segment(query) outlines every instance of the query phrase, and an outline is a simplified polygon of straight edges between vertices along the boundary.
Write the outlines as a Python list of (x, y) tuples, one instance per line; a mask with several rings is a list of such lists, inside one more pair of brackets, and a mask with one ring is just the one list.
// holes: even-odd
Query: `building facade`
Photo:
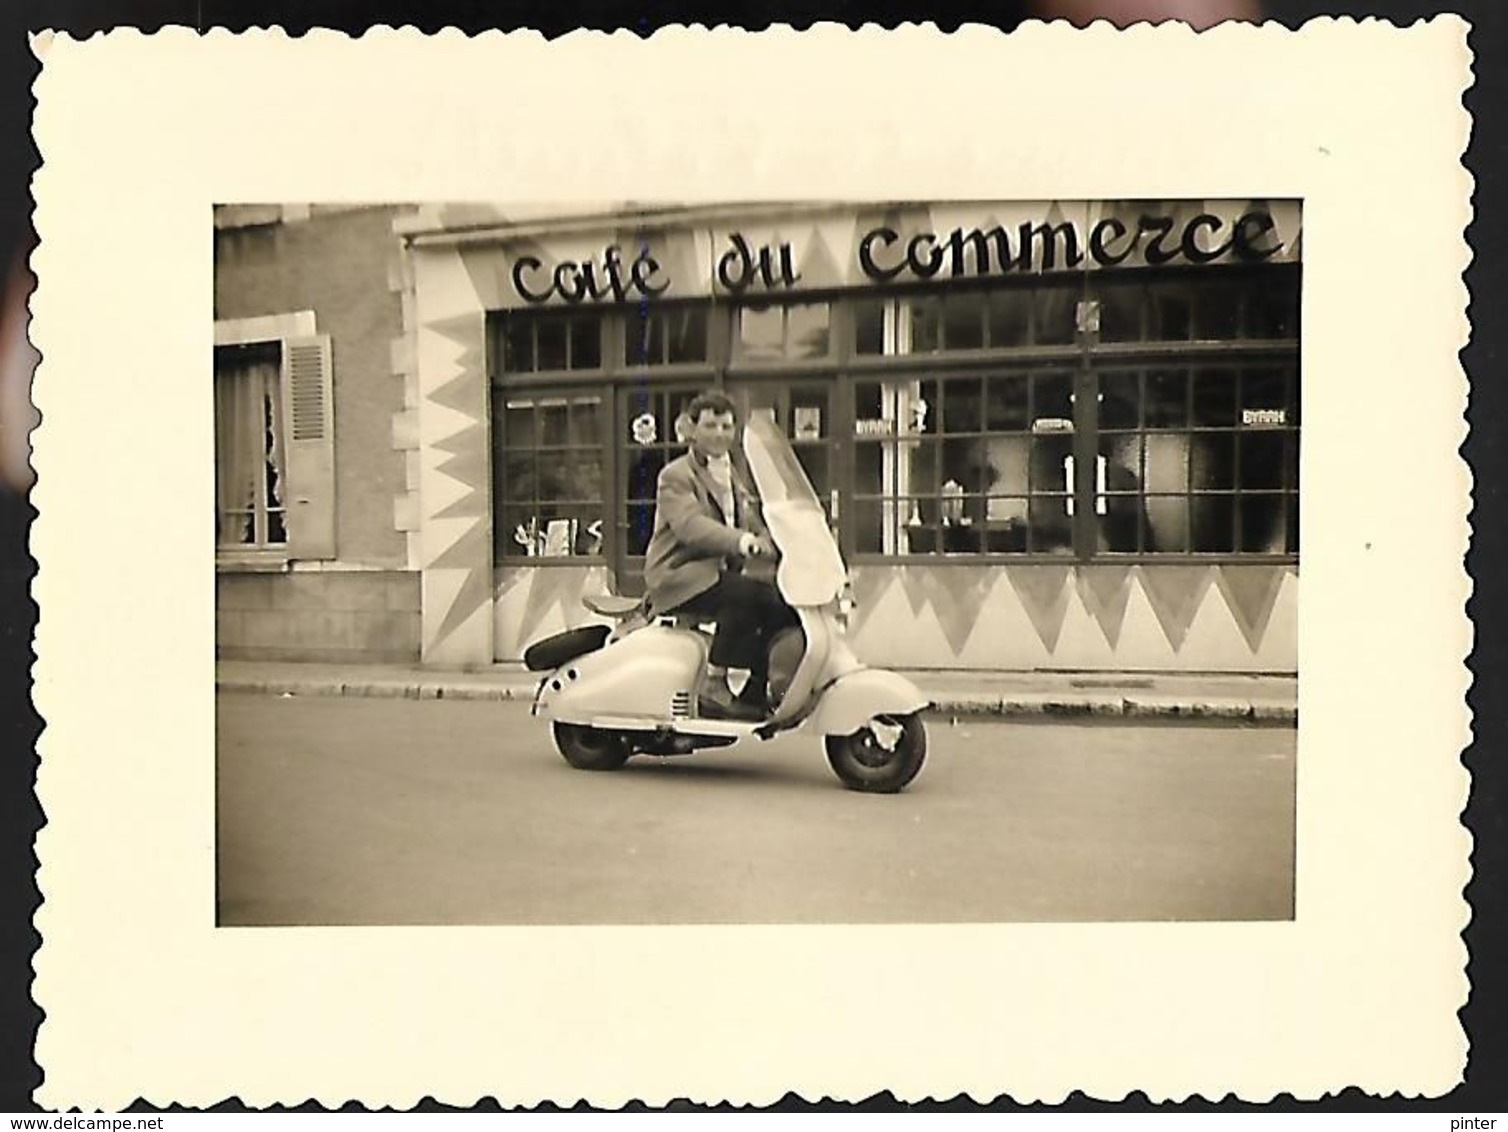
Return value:
[[(257, 363), (287, 404), (263, 396), (263, 416), (287, 418), (286, 436), (263, 429), (259, 467), (286, 468), (287, 489), (251, 491), (235, 457), (221, 457), (221, 613), (239, 613), (221, 633), (222, 655), (249, 655), (252, 616), (232, 594), (294, 610), (293, 584), (326, 601), (386, 603), (366, 638), (351, 617), (329, 623), (357, 647), (459, 668), (516, 660), (532, 640), (591, 619), (579, 601), (587, 591), (639, 592), (657, 471), (679, 452), (678, 417), (696, 391), (719, 385), (747, 410), (772, 410), (816, 486), (854, 579), (851, 637), (861, 657), (894, 667), (1295, 672), (1299, 527), (1301, 206), (1295, 201), (1186, 201), (717, 205), (546, 209), (443, 206), (283, 214), (262, 225), (284, 244), (259, 270), (231, 249), (249, 238), (232, 210), (223, 210), (217, 245), (217, 382), (244, 397)], [(274, 347), (229, 324), (280, 315), (303, 317)], [(327, 411), (334, 426), (319, 456), (295, 416)], [(302, 490), (327, 463), (335, 487), (328, 507)], [(321, 241), (352, 241), (349, 251), (322, 259)], [(220, 420), (243, 410), (226, 391)]]
[(393, 233), (396, 208), (217, 208), (215, 220), (215, 416), (217, 464), (217, 650), (223, 658), (408, 663), (420, 657), (419, 577), (403, 521), (392, 504), (407, 488), (405, 452), (395, 446), (394, 425), (405, 409), (405, 388), (394, 362), (394, 344), (403, 334), (399, 245)]

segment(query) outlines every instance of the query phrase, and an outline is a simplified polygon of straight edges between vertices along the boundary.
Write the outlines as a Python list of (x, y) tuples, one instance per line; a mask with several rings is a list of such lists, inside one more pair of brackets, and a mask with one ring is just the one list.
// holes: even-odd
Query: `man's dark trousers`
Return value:
[(768, 651), (771, 640), (780, 630), (800, 624), (796, 614), (783, 600), (773, 585), (733, 572), (726, 572), (714, 586), (669, 612), (680, 614), (691, 613), (715, 619), (717, 624), (710, 651), (710, 663), (715, 666), (748, 669), (754, 679), (762, 681), (768, 677)]

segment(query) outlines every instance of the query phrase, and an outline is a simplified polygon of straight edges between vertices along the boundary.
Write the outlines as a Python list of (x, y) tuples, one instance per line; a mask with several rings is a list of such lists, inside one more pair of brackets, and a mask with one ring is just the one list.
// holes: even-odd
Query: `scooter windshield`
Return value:
[(743, 432), (743, 448), (762, 500), (764, 518), (781, 556), (775, 580), (785, 600), (794, 606), (820, 607), (839, 597), (846, 580), (846, 570), (823, 509), (803, 469), (779, 426), (769, 414), (752, 414)]

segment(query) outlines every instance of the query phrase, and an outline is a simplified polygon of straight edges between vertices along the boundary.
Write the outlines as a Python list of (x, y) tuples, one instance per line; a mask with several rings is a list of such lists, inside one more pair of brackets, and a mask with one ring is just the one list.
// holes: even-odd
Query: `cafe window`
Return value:
[(727, 383), (726, 390), (738, 406), (743, 419), (757, 412), (768, 412), (781, 428), (819, 498), (832, 515), (839, 489), (838, 466), (832, 416), (833, 384), (831, 380), (800, 380), (772, 379), (762, 376), (732, 380)]
[(1076, 509), (1082, 505), (1092, 514), (1090, 554), (1296, 555), (1298, 551), (1299, 408), (1297, 370), (1293, 363), (1264, 363), (1164, 364), (1100, 373), (1093, 425), (1095, 464), (1084, 477), (1076, 475), (1075, 371), (1063, 367), (854, 384), (853, 547), (857, 554), (1074, 554)]
[[(498, 560), (591, 558), (612, 553), (615, 569), (631, 576), (652, 532), (657, 474), (685, 448), (683, 407), (709, 385), (724, 387), (744, 411), (771, 411), (789, 439), (851, 556), (1040, 556), (1044, 557), (1293, 556), (1298, 553), (1299, 472), (1298, 267), (1268, 264), (1260, 268), (1155, 269), (1010, 279), (999, 285), (850, 293), (828, 301), (648, 302), (585, 310), (501, 312), (493, 316), (496, 547)], [(843, 359), (832, 338), (834, 326), (852, 334), (853, 368), (838, 373), (794, 363)]]
[(500, 355), (502, 372), (512, 374), (601, 369), (603, 356), (602, 339), (604, 320), (596, 313), (552, 310), (507, 312), (500, 319)]
[(1296, 266), (1283, 265), (1256, 274), (1223, 272), (1215, 267), (1200, 274), (1148, 280), (1134, 273), (1127, 277), (1095, 281), (1090, 294), (1100, 303), (1100, 341), (1106, 343), (1264, 340), (1298, 338), (1299, 328), (1299, 280)]
[(559, 396), (505, 396), (494, 433), (494, 494), (500, 502), (495, 530), (496, 554), (499, 559), (596, 557), (602, 555), (606, 512), (604, 489), (606, 446), (604, 399), (598, 394), (573, 393)]
[(825, 302), (814, 303), (748, 304), (736, 309), (733, 360), (746, 363), (775, 363), (826, 358), (831, 352), (831, 306)]
[(621, 391), (626, 427), (621, 421), (618, 427), (621, 477), (623, 485), (622, 537), (624, 553), (632, 558), (644, 555), (654, 528), (656, 494), (659, 475), (666, 465), (687, 451), (690, 422), (684, 410), (701, 390), (700, 386), (673, 385), (669, 386), (638, 386)]
[(1095, 494), (1098, 551), (1110, 553), (1298, 554), (1299, 403), (1296, 366), (1289, 364), (1158, 365), (1100, 373), (1099, 426)]
[(855, 382), (854, 491), (854, 551), (868, 554), (1072, 553), (1073, 371), (1065, 368), (893, 381)]
[(854, 352), (860, 356), (891, 354), (934, 354), (986, 349), (997, 350), (1023, 347), (1072, 345), (1075, 340), (1077, 303), (1082, 297), (1082, 283), (1077, 277), (1030, 286), (1013, 286), (988, 290), (924, 293), (896, 298), (859, 300), (853, 304)]
[(628, 366), (655, 366), (692, 363), (704, 363), (708, 360), (710, 307), (704, 304), (688, 305), (675, 304), (645, 305), (628, 310), (623, 317), (625, 346), (624, 361)]

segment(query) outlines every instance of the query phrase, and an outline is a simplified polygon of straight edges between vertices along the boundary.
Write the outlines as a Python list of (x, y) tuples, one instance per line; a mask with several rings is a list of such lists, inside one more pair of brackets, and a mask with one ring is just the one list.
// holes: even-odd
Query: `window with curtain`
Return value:
[(217, 542), (220, 548), (250, 550), (286, 547), (288, 540), (286, 520), (286, 464), (281, 397), (281, 356), (276, 344), (253, 347), (224, 347), (215, 352), (215, 383)]

